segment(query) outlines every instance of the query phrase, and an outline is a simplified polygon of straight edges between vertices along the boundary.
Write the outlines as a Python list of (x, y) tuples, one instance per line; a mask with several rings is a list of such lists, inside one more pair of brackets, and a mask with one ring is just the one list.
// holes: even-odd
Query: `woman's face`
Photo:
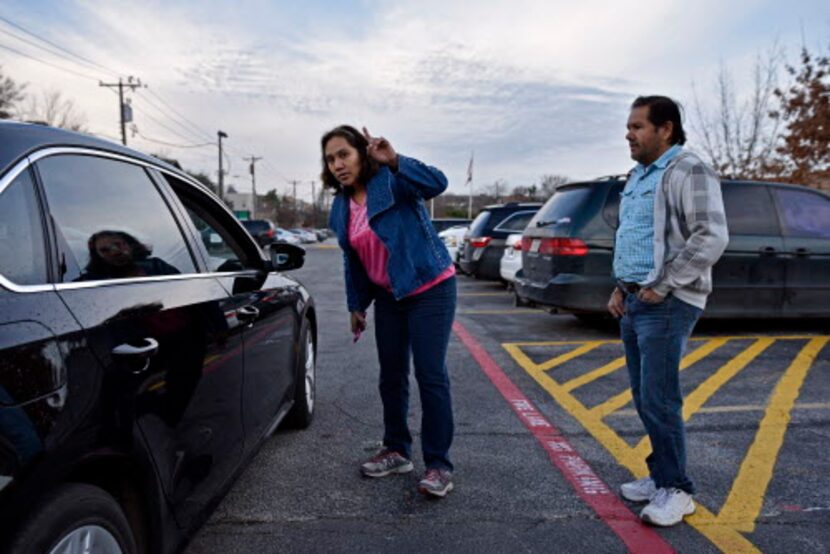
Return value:
[(327, 166), (329, 170), (335, 177), (341, 185), (345, 187), (354, 186), (359, 180), (362, 168), (362, 165), (359, 152), (356, 148), (349, 144), (345, 138), (338, 136), (334, 136), (326, 143), (324, 155)]
[(95, 244), (95, 249), (99, 256), (107, 263), (114, 266), (121, 267), (131, 263), (132, 259), (132, 252), (129, 244), (120, 237), (109, 235), (105, 235), (96, 239)]

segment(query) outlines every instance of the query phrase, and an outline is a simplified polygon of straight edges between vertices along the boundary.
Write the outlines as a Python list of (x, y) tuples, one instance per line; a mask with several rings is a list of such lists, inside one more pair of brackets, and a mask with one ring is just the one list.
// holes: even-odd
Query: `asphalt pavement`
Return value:
[(314, 295), (319, 315), (317, 413), (309, 430), (277, 432), (252, 460), (188, 548), (188, 554), (215, 552), (622, 552), (626, 551), (739, 552), (829, 552), (830, 548), (830, 333), (827, 321), (748, 321), (700, 322), (687, 353), (682, 377), (688, 415), (689, 469), (698, 486), (698, 514), (671, 530), (645, 527), (636, 520), (639, 506), (619, 500), (615, 492), (620, 483), (641, 475), (648, 445), (629, 400), (621, 348), (614, 322), (589, 326), (570, 316), (512, 306), (512, 298), (502, 285), (459, 276), (457, 324), (448, 355), (457, 430), (452, 451), (455, 489), (445, 500), (424, 499), (415, 489), (424, 468), (419, 449), (419, 404), (413, 379), (410, 424), (415, 436), (413, 473), (372, 480), (359, 476), (359, 464), (376, 450), (382, 431), (372, 313), (368, 331), (355, 345), (349, 332), (339, 250), (333, 244), (309, 247), (305, 267), (293, 273)]

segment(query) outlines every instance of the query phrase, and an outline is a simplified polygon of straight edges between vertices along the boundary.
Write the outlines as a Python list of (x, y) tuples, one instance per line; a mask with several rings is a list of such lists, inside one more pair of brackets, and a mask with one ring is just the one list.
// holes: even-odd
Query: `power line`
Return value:
[(200, 134), (194, 133), (190, 128), (183, 124), (178, 120), (170, 117), (168, 112), (167, 112), (145, 95), (141, 93), (144, 91), (138, 91), (137, 94), (139, 96), (169, 121), (178, 125), (185, 131), (199, 140), (203, 140), (206, 138)]
[(0, 20), (13, 27), (20, 30), (29, 35), (66, 53), (76, 58), (106, 71), (115, 75), (123, 74), (123, 73), (104, 66), (77, 54), (28, 30), (20, 25), (0, 15)]
[(211, 134), (207, 132), (196, 124), (184, 116), (179, 112), (171, 105), (151, 89), (147, 88), (146, 91), (153, 96), (163, 104), (169, 108), (172, 112), (180, 117), (182, 121), (186, 122), (194, 129), (204, 136), (199, 138), (211, 137)]
[(38, 58), (36, 57), (0, 43), (0, 48), (7, 50), (22, 56), (52, 67), (75, 75), (87, 79), (95, 81), (99, 81), (98, 78), (70, 69), (61, 66)]
[(135, 131), (138, 136), (147, 141), (160, 144), (166, 146), (178, 148), (201, 148), (209, 146), (214, 146), (214, 143), (190, 144), (177, 144), (152, 138), (142, 134), (136, 127)]

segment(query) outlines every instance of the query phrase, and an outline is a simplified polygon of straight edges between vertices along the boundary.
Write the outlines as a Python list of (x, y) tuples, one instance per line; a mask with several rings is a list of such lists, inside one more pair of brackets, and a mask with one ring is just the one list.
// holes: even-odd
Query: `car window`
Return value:
[(26, 285), (43, 284), (47, 282), (47, 269), (41, 218), (32, 178), (28, 170), (19, 175), (0, 195), (0, 273), (15, 284)]
[(776, 214), (769, 191), (769, 187), (761, 185), (746, 185), (730, 183), (723, 183), (722, 188), (722, 193), (728, 228), (731, 235), (779, 235), (780, 231)]
[[(227, 227), (233, 220), (230, 215), (221, 210), (211, 198), (193, 189), (190, 185), (165, 173), (164, 177), (172, 187), (174, 192), (183, 204), (199, 238), (204, 246), (208, 256), (206, 263), (210, 272), (230, 272), (258, 268), (257, 262), (240, 244)], [(250, 220), (262, 224), (267, 225), (267, 221), (257, 220)]]
[(478, 215), (471, 224), (470, 227), (469, 235), (473, 237), (480, 236), (484, 233), (488, 222), (491, 216), (491, 212), (489, 210), (485, 210), (478, 214)]
[(775, 193), (780, 207), (785, 235), (796, 237), (830, 238), (830, 200), (819, 194), (809, 191), (803, 191), (788, 189), (776, 188)]
[(562, 187), (556, 190), (553, 195), (538, 212), (535, 218), (535, 223), (546, 223), (550, 224), (565, 217), (572, 218), (577, 215), (589, 198), (592, 190), (590, 186), (577, 186), (575, 187)]
[(193, 273), (196, 269), (185, 240), (168, 206), (143, 167), (133, 164), (101, 157), (76, 155), (60, 155), (46, 158), (36, 163), (42, 179), (50, 212), (54, 220), (61, 250), (63, 282), (114, 279)]
[(620, 196), (625, 183), (618, 183), (609, 188), (606, 198), (605, 204), (603, 208), (603, 218), (609, 225), (615, 229), (619, 226), (619, 220)]
[(525, 212), (517, 212), (509, 216), (500, 223), (498, 225), (494, 230), (501, 231), (515, 232), (516, 231), (523, 231), (537, 211), (527, 211)]

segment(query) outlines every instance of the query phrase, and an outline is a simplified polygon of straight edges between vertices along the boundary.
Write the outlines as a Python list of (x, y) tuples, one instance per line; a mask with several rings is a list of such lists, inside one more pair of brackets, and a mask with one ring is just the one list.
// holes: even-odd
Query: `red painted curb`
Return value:
[(540, 413), (473, 336), (462, 324), (456, 321), (453, 326), (455, 333), (470, 352), (483, 371), (536, 439), (547, 452), (552, 462), (572, 486), (580, 498), (593, 509), (600, 518), (624, 543), (630, 552), (673, 553), (674, 549), (653, 529), (644, 525), (594, 472), (584, 459), (576, 452), (564, 436)]

